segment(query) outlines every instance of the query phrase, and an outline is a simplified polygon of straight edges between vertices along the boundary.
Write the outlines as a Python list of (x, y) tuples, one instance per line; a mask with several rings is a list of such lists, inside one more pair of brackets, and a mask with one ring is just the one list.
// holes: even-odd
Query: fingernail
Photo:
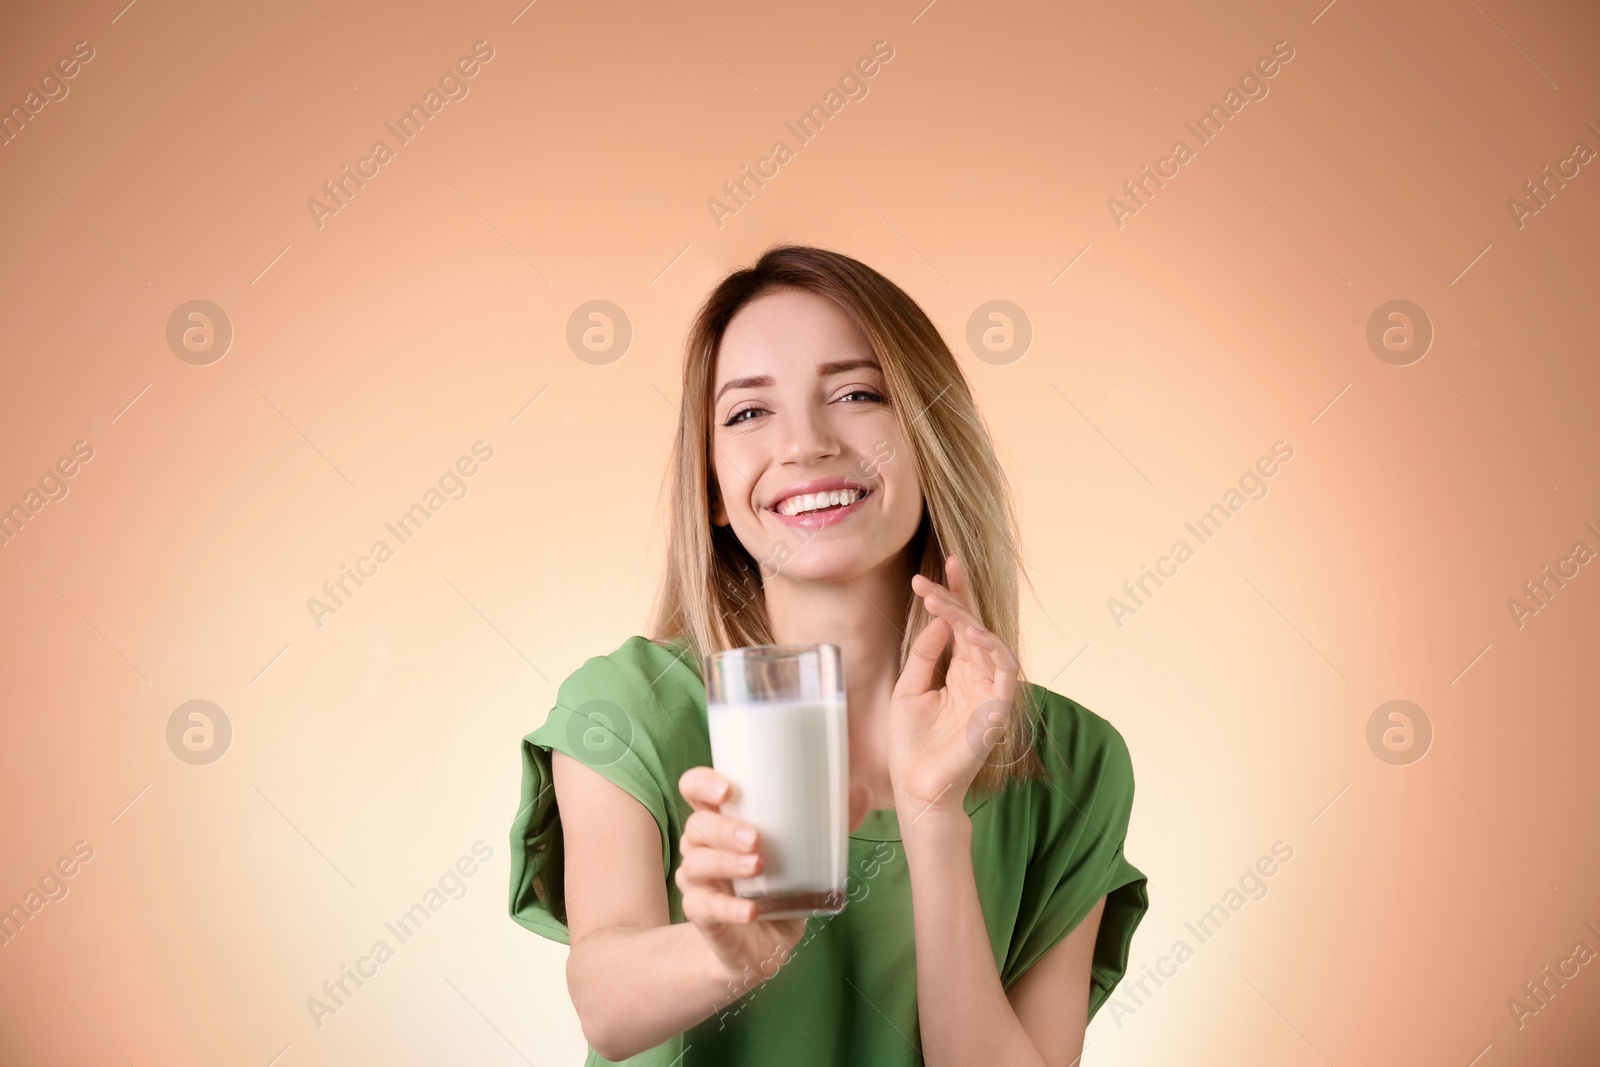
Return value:
[(750, 828), (743, 828), (736, 832), (735, 838), (736, 844), (742, 848), (748, 849), (754, 844), (756, 835), (754, 830)]

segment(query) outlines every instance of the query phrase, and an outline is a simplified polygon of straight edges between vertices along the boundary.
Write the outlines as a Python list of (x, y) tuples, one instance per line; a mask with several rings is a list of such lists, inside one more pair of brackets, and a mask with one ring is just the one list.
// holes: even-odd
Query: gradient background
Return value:
[[(541, 723), (565, 674), (644, 628), (663, 557), (663, 481), (685, 323), (716, 281), (781, 238), (830, 246), (873, 264), (920, 300), (959, 354), (1014, 481), (1032, 582), (1020, 655), (1031, 676), (1109, 717), (1130, 743), (1139, 784), (1127, 855), (1149, 875), (1153, 906), (1132, 946), (1135, 977), (1280, 838), (1295, 858), (1141, 1009), (1090, 1026), (1086, 1064), (1570, 1064), (1600, 1060), (1600, 964), (1592, 963), (1519, 1031), (1506, 1002), (1600, 924), (1599, 565), (1591, 564), (1519, 629), (1506, 600), (1600, 525), (1596, 360), (1600, 163), (1591, 163), (1519, 230), (1506, 202), (1581, 139), (1600, 151), (1599, 16), (1591, 5), (1478, 0), (1200, 5), (835, 3), (770, 10), (706, 2), (358, 4), (99, 0), (84, 5), (9, 5), (0, 19), (0, 100), (9, 108), (82, 38), (97, 55), (0, 155), (4, 218), (0, 506), (16, 504), (79, 439), (96, 455), (0, 554), (3, 604), (0, 907), (16, 903), (77, 840), (95, 856), (0, 954), (0, 1059), (9, 1064), (577, 1064), (585, 1048), (564, 984), (565, 949), (518, 928), (507, 915), (507, 830), (518, 801), (518, 738)], [(320, 230), (305, 204), (480, 39), (496, 51), (469, 88)], [(1135, 616), (1115, 626), (1105, 603), (1279, 439), (1295, 458)], [(1283, 39), (1297, 52), (1254, 102), (1120, 230), (1105, 205), (1247, 71)], [(305, 605), (480, 438), (495, 454), (428, 526), (319, 629)], [(481, 838), (494, 858), (319, 1029), (305, 1004)], [(1437, 333), (1424, 359), (1402, 368), (1380, 361), (1364, 339), (1369, 315), (1396, 297), (1421, 305)], [(220, 304), (236, 332), (224, 359), (194, 367), (167, 348), (167, 318), (193, 298)], [(1436, 734), (1423, 760), (1392, 767), (1368, 748), (1367, 719), (1391, 698), (1419, 704)], [(1000, 366), (977, 358), (964, 339), (973, 310), (995, 298), (1021, 306), (1035, 333), (1026, 355)], [(224, 759), (195, 767), (168, 748), (167, 720), (190, 699), (215, 701), (233, 725)], [(634, 339), (608, 366), (581, 361), (565, 342), (568, 316), (592, 298), (624, 308)], [(810, 145), (784, 130), (880, 39), (896, 54)], [(797, 157), (720, 228), (705, 202), (782, 137)]]

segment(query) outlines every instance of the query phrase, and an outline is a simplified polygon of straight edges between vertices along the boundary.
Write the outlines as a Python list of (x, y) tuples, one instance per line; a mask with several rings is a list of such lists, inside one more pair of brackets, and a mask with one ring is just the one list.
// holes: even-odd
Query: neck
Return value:
[(914, 571), (906, 558), (898, 556), (869, 573), (835, 581), (807, 582), (792, 580), (780, 574), (764, 584), (765, 607), (774, 643), (834, 643), (841, 647), (848, 697), (861, 685), (864, 695), (885, 681), (890, 690), (898, 676), (902, 629), (913, 595), (909, 581)]

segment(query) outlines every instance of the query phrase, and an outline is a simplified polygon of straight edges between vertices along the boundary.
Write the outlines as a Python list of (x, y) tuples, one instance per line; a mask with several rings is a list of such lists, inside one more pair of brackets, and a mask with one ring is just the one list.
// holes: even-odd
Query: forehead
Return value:
[(872, 357), (871, 345), (847, 313), (830, 299), (804, 290), (782, 289), (762, 295), (741, 308), (729, 322), (718, 349), (716, 375), (719, 381), (757, 370), (767, 372), (797, 366), (809, 368), (820, 362), (853, 357)]

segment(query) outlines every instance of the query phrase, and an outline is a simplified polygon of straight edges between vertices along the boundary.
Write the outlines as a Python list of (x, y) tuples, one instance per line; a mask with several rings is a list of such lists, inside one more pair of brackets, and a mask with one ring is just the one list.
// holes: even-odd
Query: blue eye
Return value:
[(839, 399), (843, 400), (853, 396), (863, 396), (868, 398), (872, 402), (884, 402), (885, 398), (881, 395), (868, 389), (862, 388), (853, 390)]
[(747, 421), (743, 416), (764, 410), (755, 406), (742, 409), (732, 414), (728, 420), (723, 424), (726, 426), (732, 426), (740, 422)]

